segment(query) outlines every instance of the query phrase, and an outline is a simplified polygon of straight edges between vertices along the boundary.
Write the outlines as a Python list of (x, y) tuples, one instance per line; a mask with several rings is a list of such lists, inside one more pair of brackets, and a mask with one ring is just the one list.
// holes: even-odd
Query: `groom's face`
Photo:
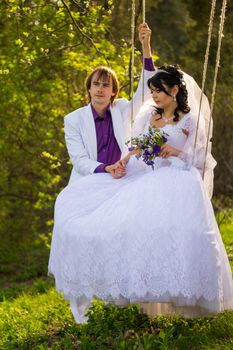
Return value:
[(116, 94), (113, 91), (113, 89), (112, 78), (110, 77), (104, 79), (103, 77), (98, 78), (98, 72), (96, 72), (93, 76), (91, 81), (91, 85), (89, 91), (91, 99), (91, 103), (93, 104), (97, 104), (102, 107), (108, 106), (111, 102), (111, 98)]

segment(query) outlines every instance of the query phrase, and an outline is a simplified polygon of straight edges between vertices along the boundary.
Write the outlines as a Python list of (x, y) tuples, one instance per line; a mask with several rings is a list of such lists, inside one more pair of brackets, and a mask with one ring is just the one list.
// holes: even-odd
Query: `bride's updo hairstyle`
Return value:
[[(169, 65), (167, 66), (163, 66), (159, 67), (155, 75), (150, 78), (147, 82), (149, 88), (153, 87), (156, 88), (170, 96), (172, 96), (169, 91), (172, 88), (176, 85), (180, 88), (176, 96), (177, 106), (174, 112), (174, 117), (173, 122), (179, 121), (179, 113), (177, 112), (187, 113), (190, 111), (190, 107), (188, 105), (188, 94), (185, 82), (183, 78), (183, 73), (179, 69), (179, 65)], [(156, 113), (162, 115), (164, 109), (156, 107)]]

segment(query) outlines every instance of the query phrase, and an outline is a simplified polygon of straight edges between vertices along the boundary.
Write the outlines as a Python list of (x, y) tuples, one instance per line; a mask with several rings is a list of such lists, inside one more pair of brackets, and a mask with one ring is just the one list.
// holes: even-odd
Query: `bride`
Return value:
[(86, 319), (85, 314), (94, 296), (121, 305), (132, 303), (139, 303), (144, 311), (153, 315), (160, 313), (176, 313), (189, 317), (211, 314), (233, 308), (233, 286), (231, 269), (215, 219), (210, 199), (212, 188), (212, 176), (215, 162), (211, 156), (209, 144), (206, 160), (204, 183), (201, 176), (205, 159), (206, 134), (208, 113), (208, 102), (204, 99), (201, 111), (197, 138), (196, 129), (200, 91), (194, 80), (174, 66), (160, 67), (148, 83), (155, 106), (145, 105), (134, 123), (134, 134), (146, 133), (150, 124), (166, 132), (168, 140), (161, 148), (160, 156), (156, 158), (154, 171), (131, 153), (121, 161), (126, 167), (127, 173), (122, 179), (116, 180), (106, 173), (86, 176), (66, 187), (58, 196), (55, 207), (55, 220), (49, 265), (49, 272), (56, 279), (56, 287), (70, 303), (75, 320), (83, 323)]

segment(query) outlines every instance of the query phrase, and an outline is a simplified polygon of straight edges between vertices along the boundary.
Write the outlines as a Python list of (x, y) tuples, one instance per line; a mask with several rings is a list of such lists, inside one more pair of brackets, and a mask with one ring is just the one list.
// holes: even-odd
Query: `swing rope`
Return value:
[[(144, 101), (144, 96), (145, 80), (144, 63), (145, 60), (144, 53), (143, 51), (142, 64), (142, 104)], [(145, 0), (142, 0), (142, 22), (144, 25), (145, 21), (145, 10), (146, 6), (145, 4)]]
[[(135, 0), (132, 0), (131, 7), (131, 50), (130, 71), (130, 96), (131, 100), (133, 98), (134, 88), (134, 61), (135, 47), (134, 43), (135, 37), (135, 27), (136, 9)], [(145, 83), (144, 62), (144, 55), (143, 53), (142, 62), (142, 104), (144, 101), (144, 92)], [(142, 0), (142, 22), (145, 23), (145, 9), (146, 3), (145, 5), (145, 0)], [(133, 106), (133, 102), (132, 100), (131, 107), (131, 127), (132, 129), (133, 121), (134, 110)]]
[(204, 179), (204, 177), (206, 164), (206, 160), (208, 149), (208, 142), (210, 133), (211, 125), (211, 118), (213, 111), (216, 89), (217, 82), (218, 70), (220, 65), (221, 49), (222, 40), (224, 36), (223, 33), (225, 20), (225, 16), (227, 4), (227, 0), (223, 0), (222, 4), (220, 20), (219, 26), (218, 41), (217, 53), (216, 55), (215, 70), (213, 84), (211, 99), (210, 110), (210, 115), (208, 127), (207, 138), (205, 153), (205, 159), (203, 169), (203, 173), (202, 175)]
[[(133, 97), (134, 89), (134, 58), (135, 48), (134, 44), (135, 32), (135, 0), (132, 0), (131, 15), (131, 51), (130, 78), (130, 99), (134, 98)], [(134, 108), (133, 104), (133, 100), (132, 99), (131, 106), (131, 127), (132, 129), (133, 122)]]
[(215, 14), (216, 0), (212, 0), (212, 3), (210, 16), (208, 28), (208, 36), (206, 49), (204, 63), (203, 67), (202, 80), (201, 93), (199, 105), (197, 122), (196, 127), (195, 137), (194, 146), (193, 156), (192, 160), (192, 164), (194, 163), (196, 147), (197, 143), (197, 139), (199, 126), (201, 109), (203, 96), (205, 87), (207, 71), (209, 59), (209, 55), (210, 47), (212, 36), (213, 26), (214, 16)]
[[(213, 84), (212, 91), (210, 109), (210, 115), (208, 123), (207, 136), (206, 144), (205, 146), (205, 150), (204, 163), (202, 171), (202, 177), (204, 180), (205, 173), (207, 153), (208, 152), (211, 124), (212, 117), (215, 98), (216, 87), (217, 83), (217, 78), (220, 61), (221, 49), (221, 45), (223, 36), (223, 32), (225, 20), (225, 15), (227, 3), (227, 0), (223, 0), (222, 5), (219, 28), (218, 44), (215, 67)], [(202, 83), (200, 100), (199, 105), (197, 122), (195, 135), (194, 148), (192, 163), (194, 162), (196, 149), (200, 118), (201, 109), (204, 92), (206, 80), (207, 70), (208, 67), (210, 46), (212, 37), (213, 27), (214, 16), (215, 14), (216, 0), (212, 0), (212, 3), (209, 23), (208, 28), (208, 34), (207, 45), (205, 54), (205, 58), (203, 68)]]

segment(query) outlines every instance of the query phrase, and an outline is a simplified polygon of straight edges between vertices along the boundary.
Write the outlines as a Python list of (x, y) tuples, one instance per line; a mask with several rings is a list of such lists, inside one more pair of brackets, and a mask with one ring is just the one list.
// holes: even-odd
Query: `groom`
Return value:
[[(116, 75), (114, 71), (107, 67), (99, 66), (86, 78), (86, 87), (89, 98), (89, 104), (72, 112), (65, 117), (65, 138), (68, 151), (73, 167), (70, 179), (70, 183), (74, 181), (81, 176), (104, 172), (110, 173), (113, 178), (121, 178), (126, 172), (124, 163), (120, 161), (121, 157), (126, 153), (127, 149), (125, 145), (126, 138), (129, 137), (131, 106), (133, 103), (133, 118), (138, 112), (142, 103), (142, 75), (139, 82), (138, 87), (131, 101), (124, 99), (117, 99), (119, 88), (119, 83)], [(151, 95), (146, 82), (154, 73), (154, 68), (151, 55), (150, 40), (151, 32), (146, 23), (139, 26), (139, 38), (142, 44), (144, 61), (144, 100), (148, 99)]]

